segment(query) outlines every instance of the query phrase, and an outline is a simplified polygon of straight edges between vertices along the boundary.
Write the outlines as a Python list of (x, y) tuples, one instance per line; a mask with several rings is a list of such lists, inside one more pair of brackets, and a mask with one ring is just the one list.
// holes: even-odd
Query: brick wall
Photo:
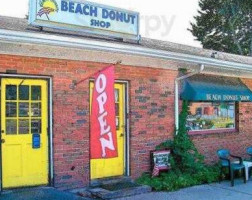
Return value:
[(215, 152), (219, 149), (224, 148), (230, 149), (230, 150), (233, 154), (242, 156), (246, 156), (246, 148), (250, 146), (252, 146), (252, 134), (251, 130), (252, 126), (252, 103), (239, 103), (239, 121), (238, 125), (239, 131), (231, 133), (216, 133), (203, 135), (199, 135), (191, 136), (191, 137), (199, 151), (204, 155), (208, 164), (213, 164), (217, 162), (218, 158)]
[[(218, 158), (215, 152), (219, 149), (224, 148), (230, 149), (232, 153), (238, 155), (242, 156), (246, 156), (246, 148), (252, 145), (252, 102), (243, 102), (238, 104), (238, 115), (237, 113), (238, 121), (238, 130), (234, 133), (217, 133), (202, 135), (196, 135), (191, 137), (199, 151), (204, 155), (208, 164), (213, 164), (217, 162)], [(252, 91), (252, 80), (244, 79), (243, 81)]]
[[(53, 140), (54, 150), (55, 187), (66, 189), (86, 186), (89, 182), (89, 81), (81, 83), (74, 91), (69, 87), (73, 80), (77, 81), (87, 77), (107, 65), (88, 62), (63, 60), (2, 55), (0, 55), (0, 72), (5, 73), (7, 69), (17, 70), (18, 74), (47, 75), (52, 76), (53, 80), (53, 130), (54, 136)], [(125, 66), (118, 66), (116, 69), (116, 79), (121, 80), (125, 80), (129, 82), (129, 107), (130, 111), (129, 115), (130, 125), (130, 172), (133, 178), (138, 177), (141, 173), (149, 170), (149, 152), (155, 148), (159, 143), (173, 136), (174, 124), (174, 80), (177, 75), (177, 71), (159, 69)], [(196, 135), (191, 137), (201, 153), (205, 154), (207, 163), (213, 163), (217, 161), (216, 150), (220, 148), (228, 148), (235, 154), (243, 155), (247, 146), (252, 145), (252, 103), (239, 103), (239, 131), (235, 133), (219, 133), (204, 135)], [(244, 80), (248, 86), (252, 88), (252, 81), (248, 80)]]
[[(74, 91), (69, 87), (73, 80), (77, 81), (87, 77), (103, 67), (108, 65), (87, 62), (63, 60), (39, 58), (15, 56), (9, 55), (0, 55), (0, 72), (5, 73), (7, 69), (12, 70), (17, 70), (18, 74), (47, 75), (52, 76), (53, 80), (53, 132), (55, 183), (55, 187), (66, 189), (85, 186), (89, 183), (89, 81), (81, 83)], [(143, 172), (149, 170), (149, 151), (154, 149), (156, 145), (168, 138), (172, 138), (174, 126), (174, 79), (177, 75), (177, 71), (157, 69), (125, 66), (118, 66), (116, 69), (116, 79), (125, 80), (129, 81), (129, 103), (130, 111), (129, 115), (130, 125), (130, 164), (131, 174), (134, 178), (138, 176)]]
[(174, 79), (177, 73), (173, 71), (165, 70), (141, 69), (131, 68), (132, 73), (128, 76), (131, 77), (130, 84), (130, 130), (131, 138), (130, 136), (131, 162), (131, 173), (133, 177), (138, 177), (141, 173), (150, 169), (149, 162), (150, 150), (154, 150), (156, 145), (169, 138), (172, 138), (174, 129)]

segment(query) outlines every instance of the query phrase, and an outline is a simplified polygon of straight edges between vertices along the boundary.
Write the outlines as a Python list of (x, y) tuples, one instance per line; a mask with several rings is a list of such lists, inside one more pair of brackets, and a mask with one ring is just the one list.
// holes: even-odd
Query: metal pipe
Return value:
[(179, 83), (180, 81), (190, 77), (197, 74), (201, 73), (204, 69), (205, 66), (202, 64), (201, 63), (200, 69), (192, 72), (186, 75), (179, 77), (175, 79), (175, 134), (177, 135), (178, 130), (179, 126)]
[(53, 184), (54, 176), (54, 162), (53, 145), (53, 107), (52, 109), (53, 105), (53, 85), (52, 78), (50, 78), (49, 81), (50, 86), (49, 91), (49, 96), (50, 94), (49, 100), (49, 104), (50, 120), (49, 118), (50, 122), (49, 124), (50, 140), (50, 176), (51, 180), (50, 181), (52, 187), (54, 183)]

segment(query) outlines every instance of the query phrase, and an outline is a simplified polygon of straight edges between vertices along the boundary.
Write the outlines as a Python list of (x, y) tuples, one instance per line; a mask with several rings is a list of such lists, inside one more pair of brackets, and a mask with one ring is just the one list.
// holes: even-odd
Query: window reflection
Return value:
[(225, 102), (219, 103), (221, 102), (191, 102), (189, 106), (189, 111), (187, 121), (187, 126), (188, 130), (207, 130), (222, 129), (231, 128), (231, 129), (235, 128), (235, 103)]
[(41, 103), (32, 103), (31, 106), (31, 116), (36, 117), (40, 117), (41, 115)]
[(19, 100), (29, 100), (29, 86), (27, 85), (23, 85), (19, 86)]
[(31, 86), (31, 96), (32, 98), (30, 99), (35, 100), (41, 100), (41, 86)]
[(114, 90), (115, 94), (115, 102), (119, 102), (119, 89), (116, 89)]
[(7, 102), (6, 105), (6, 117), (16, 117), (17, 113), (17, 105), (18, 104), (14, 103)]
[(41, 120), (39, 119), (32, 119), (31, 122), (31, 133), (41, 133)]
[(6, 100), (16, 100), (17, 98), (17, 86), (15, 85), (6, 85)]
[(6, 122), (6, 134), (9, 135), (17, 134), (17, 120), (15, 119), (7, 119)]
[(19, 117), (25, 117), (29, 116), (29, 103), (19, 103)]
[(19, 134), (29, 134), (29, 120), (19, 120)]
[(41, 133), (42, 113), (41, 109), (42, 105), (41, 96), (41, 86), (37, 85), (25, 85), (22, 84), (18, 85), (6, 85), (6, 90), (5, 99), (6, 97), (5, 106), (5, 124), (6, 126), (5, 131), (7, 135), (16, 134), (22, 134)]

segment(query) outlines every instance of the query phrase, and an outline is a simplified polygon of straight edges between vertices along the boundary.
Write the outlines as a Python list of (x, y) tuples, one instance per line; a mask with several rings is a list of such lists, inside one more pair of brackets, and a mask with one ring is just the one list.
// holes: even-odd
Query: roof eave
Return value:
[(234, 62), (211, 58), (194, 55), (180, 53), (162, 50), (153, 49), (134, 45), (114, 43), (105, 41), (90, 40), (83, 38), (73, 38), (56, 35), (45, 34), (37, 33), (23, 32), (10, 30), (0, 29), (0, 40), (9, 41), (19, 43), (26, 43), (37, 44), (50, 45), (64, 47), (76, 48), (89, 50), (96, 51), (107, 51), (117, 53), (123, 53), (125, 54), (149, 57), (188, 63), (195, 64), (203, 64), (212, 68), (231, 71), (230, 70), (247, 72), (252, 74), (252, 65), (244, 63)]

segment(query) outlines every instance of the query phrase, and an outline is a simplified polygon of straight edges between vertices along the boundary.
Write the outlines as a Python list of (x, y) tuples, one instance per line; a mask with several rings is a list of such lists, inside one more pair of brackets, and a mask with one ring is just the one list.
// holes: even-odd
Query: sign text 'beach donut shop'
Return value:
[(80, 31), (104, 35), (117, 37), (134, 39), (139, 40), (139, 13), (126, 10), (89, 2), (80, 2), (65, 0), (30, 0), (30, 8), (29, 23), (35, 26), (55, 28), (76, 31)]

